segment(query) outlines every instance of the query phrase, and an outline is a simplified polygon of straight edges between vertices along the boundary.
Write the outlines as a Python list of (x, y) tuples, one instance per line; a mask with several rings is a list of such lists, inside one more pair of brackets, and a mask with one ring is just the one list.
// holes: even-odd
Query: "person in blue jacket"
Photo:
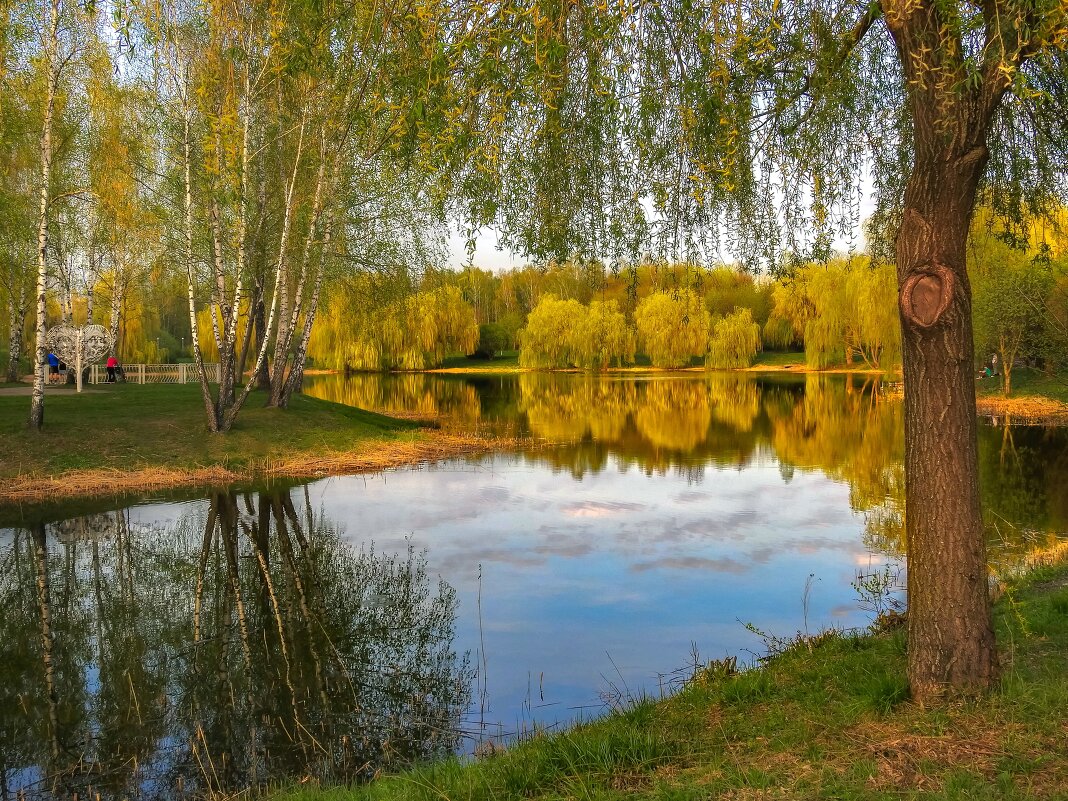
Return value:
[(53, 352), (48, 352), (47, 359), (49, 367), (49, 382), (52, 383), (59, 380), (59, 365), (60, 363), (58, 358)]

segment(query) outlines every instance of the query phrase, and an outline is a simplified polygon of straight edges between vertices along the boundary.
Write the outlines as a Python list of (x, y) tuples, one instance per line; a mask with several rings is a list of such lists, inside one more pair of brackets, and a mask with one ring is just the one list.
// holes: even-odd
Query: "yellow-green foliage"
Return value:
[(339, 369), (365, 370), (402, 369), (424, 369), (437, 366), (450, 354), (472, 352), (477, 345), (479, 330), (472, 307), (462, 298), (460, 290), (452, 285), (416, 293), (378, 306), (367, 300), (368, 285), (360, 280), (337, 287), (319, 320), (309, 345), (309, 353), (318, 362)]
[(761, 348), (760, 326), (754, 321), (749, 308), (739, 308), (733, 313), (714, 321), (706, 363), (706, 367), (723, 368), (737, 368), (750, 366)]
[(628, 325), (625, 317), (615, 301), (593, 301), (583, 315), (576, 320), (572, 328), (573, 357), (577, 366), (587, 369), (605, 369), (614, 361), (633, 361), (636, 341), (632, 327)]
[(520, 366), (534, 368), (563, 368), (573, 365), (572, 328), (576, 320), (585, 315), (585, 307), (575, 299), (561, 300), (550, 294), (544, 296), (529, 315), (526, 328), (519, 333)]
[(802, 335), (796, 332), (791, 321), (772, 313), (764, 325), (762, 332), (762, 339), (764, 344), (772, 348), (788, 348), (801, 341)]
[(756, 282), (752, 275), (727, 267), (718, 267), (708, 271), (702, 282), (705, 289), (705, 302), (713, 317), (730, 315), (735, 309), (747, 308), (758, 325), (762, 325), (767, 321), (771, 311), (773, 286), (769, 281)]
[(594, 301), (588, 307), (573, 299), (561, 300), (552, 295), (545, 295), (529, 316), (527, 326), (520, 334), (520, 363), (522, 367), (541, 368), (562, 368), (574, 366), (590, 369), (605, 369), (615, 360), (621, 362), (634, 359), (635, 335), (615, 301)]
[(871, 367), (890, 368), (900, 363), (900, 325), (898, 319), (895, 268), (887, 263), (873, 268), (865, 257), (848, 260), (836, 259), (824, 264), (809, 264), (795, 270), (792, 276), (779, 282), (773, 292), (774, 308), (771, 320), (779, 318), (790, 322), (795, 333), (803, 337), (808, 365), (816, 367), (824, 367), (844, 362), (851, 363), (858, 357)]
[(682, 367), (688, 365), (692, 357), (704, 355), (707, 349), (710, 327), (710, 316), (702, 300), (692, 290), (681, 290), (673, 293), (661, 292), (653, 293), (644, 298), (635, 311), (635, 322), (638, 333), (640, 346), (649, 357), (653, 365), (659, 367)]

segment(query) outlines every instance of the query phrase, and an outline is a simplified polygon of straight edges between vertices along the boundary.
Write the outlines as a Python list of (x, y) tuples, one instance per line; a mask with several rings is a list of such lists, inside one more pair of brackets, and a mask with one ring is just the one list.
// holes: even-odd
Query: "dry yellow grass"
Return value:
[(1011, 422), (1037, 424), (1068, 424), (1068, 404), (1045, 397), (1029, 396), (1016, 397), (982, 396), (977, 399), (977, 409), (980, 414), (1008, 418)]
[(285, 460), (265, 462), (237, 470), (219, 466), (190, 469), (152, 467), (126, 471), (108, 468), (68, 471), (52, 476), (25, 474), (8, 481), (0, 490), (0, 503), (32, 503), (63, 498), (142, 493), (187, 487), (216, 486), (265, 478), (305, 478), (376, 471), (504, 450), (514, 450), (528, 441), (508, 438), (490, 438), (423, 432), (418, 439), (389, 441), (371, 440), (350, 451), (295, 454)]

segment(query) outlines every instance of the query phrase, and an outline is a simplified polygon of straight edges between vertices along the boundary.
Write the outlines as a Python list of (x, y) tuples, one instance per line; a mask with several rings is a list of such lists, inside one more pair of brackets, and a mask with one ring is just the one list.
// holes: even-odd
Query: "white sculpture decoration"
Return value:
[(84, 368), (98, 361), (110, 352), (113, 346), (113, 337), (105, 326), (93, 324), (78, 327), (62, 324), (50, 329), (46, 335), (46, 349), (68, 365), (75, 365), (77, 391), (82, 392), (82, 375)]

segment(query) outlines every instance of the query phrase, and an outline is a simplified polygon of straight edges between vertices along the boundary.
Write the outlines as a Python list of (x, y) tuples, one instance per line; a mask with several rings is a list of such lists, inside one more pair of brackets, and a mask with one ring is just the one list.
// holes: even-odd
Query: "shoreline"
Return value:
[(1008, 424), (1051, 425), (1068, 425), (1068, 404), (1047, 397), (1032, 395), (1006, 397), (998, 395), (979, 395), (976, 402), (978, 415), (1005, 419)]
[(526, 368), (513, 365), (493, 367), (470, 366), (431, 368), (423, 370), (393, 371), (388, 372), (396, 375), (424, 373), (433, 374), (518, 374), (535, 373), (558, 374), (587, 374), (592, 376), (640, 374), (698, 374), (721, 373), (761, 373), (886, 375), (900, 376), (900, 370), (889, 371), (864, 367), (847, 367), (815, 368), (799, 363), (784, 365), (754, 365), (743, 368), (708, 368), (701, 366), (678, 368), (667, 368), (648, 366), (613, 367), (602, 370), (590, 371), (579, 368)]
[(677, 689), (661, 696), (630, 698), (601, 717), (502, 744), (490, 737), (479, 742), (473, 760), (452, 756), (378, 775), (363, 785), (301, 780), (266, 792), (267, 801), (402, 801), (456, 798), (503, 798), (523, 797), (536, 801), (555, 801), (560, 798), (618, 798), (623, 787), (632, 798), (881, 798), (885, 797), (980, 798), (1054, 798), (1067, 780), (1062, 699), (1068, 686), (1060, 666), (1068, 649), (1068, 568), (1064, 546), (1028, 553), (1017, 573), (999, 577), (1000, 596), (993, 605), (1006, 676), (988, 689), (926, 706), (913, 702), (907, 682), (905, 616), (891, 612), (879, 616), (866, 630), (846, 630), (834, 627), (782, 637), (762, 634), (765, 649), (747, 664), (732, 656), (696, 663)]
[(64, 471), (55, 475), (27, 473), (7, 478), (0, 490), (0, 506), (33, 505), (60, 499), (83, 499), (219, 486), (276, 479), (313, 479), (331, 476), (370, 473), (401, 467), (410, 467), (452, 458), (483, 455), (500, 450), (512, 450), (529, 441), (516, 438), (489, 438), (440, 433), (423, 428), (416, 439), (404, 440), (366, 440), (353, 450), (333, 452), (308, 452), (292, 455), (284, 459), (268, 459), (234, 468), (221, 464), (190, 468), (149, 466), (126, 470), (115, 468), (93, 468)]

